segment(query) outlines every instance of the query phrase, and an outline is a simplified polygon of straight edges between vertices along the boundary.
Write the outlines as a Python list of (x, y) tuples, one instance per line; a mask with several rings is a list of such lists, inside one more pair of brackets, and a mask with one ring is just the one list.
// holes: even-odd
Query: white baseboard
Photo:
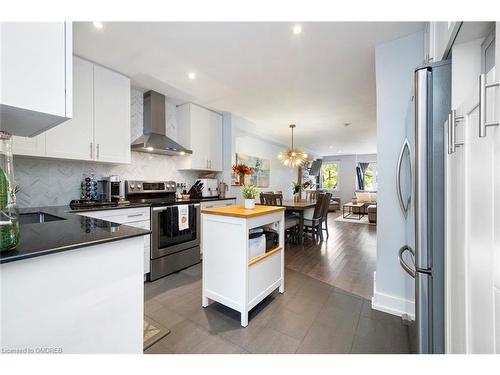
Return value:
[(405, 313), (410, 319), (415, 320), (415, 305), (414, 301), (404, 299), (383, 293), (377, 291), (376, 282), (376, 272), (374, 272), (374, 294), (372, 298), (372, 307), (373, 309), (401, 317)]

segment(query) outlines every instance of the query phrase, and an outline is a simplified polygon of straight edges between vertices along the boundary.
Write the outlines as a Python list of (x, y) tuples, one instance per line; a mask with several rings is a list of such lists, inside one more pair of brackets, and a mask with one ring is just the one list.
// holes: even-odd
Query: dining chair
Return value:
[[(327, 238), (329, 238), (328, 226), (328, 222), (327, 222), (330, 204), (331, 199), (332, 197), (332, 193), (325, 193), (323, 197), (323, 207), (321, 229), (322, 231), (325, 230), (327, 235)], [(323, 226), (324, 223), (324, 228)]]
[(319, 194), (319, 192), (314, 190), (306, 190), (306, 199), (309, 200), (316, 200)]
[[(296, 216), (290, 215), (285, 214), (285, 223), (284, 223), (286, 239), (290, 240), (292, 242), (297, 242), (298, 236), (298, 227), (299, 221)], [(283, 195), (279, 194), (265, 192), (260, 194), (261, 204), (275, 206), (282, 205), (283, 201)]]
[(323, 236), (321, 226), (323, 215), (323, 210), (324, 208), (323, 203), (325, 196), (324, 194), (318, 194), (312, 217), (310, 218), (304, 218), (304, 233), (311, 233), (312, 240), (316, 242), (318, 236), (323, 241)]

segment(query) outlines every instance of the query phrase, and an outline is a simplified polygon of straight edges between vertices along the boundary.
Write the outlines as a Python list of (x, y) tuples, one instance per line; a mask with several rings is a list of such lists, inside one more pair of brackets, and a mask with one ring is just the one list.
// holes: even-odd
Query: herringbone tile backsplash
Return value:
[[(109, 164), (92, 162), (34, 158), (17, 156), (14, 157), (14, 171), (17, 184), (21, 189), (17, 195), (17, 202), (19, 207), (32, 207), (62, 205), (66, 205), (73, 199), (79, 199), (80, 193), (80, 184), (83, 174), (95, 173), (96, 178), (111, 175), (118, 175), (123, 179), (131, 179), (172, 180), (192, 184), (197, 176), (197, 172), (178, 171), (176, 165), (178, 158), (166, 156), (132, 152), (132, 163), (127, 165)], [(131, 140), (135, 140), (142, 134), (143, 112), (142, 91), (133, 89), (131, 93)], [(174, 104), (167, 101), (166, 105), (167, 119), (167, 133), (172, 139), (177, 139), (177, 124)]]

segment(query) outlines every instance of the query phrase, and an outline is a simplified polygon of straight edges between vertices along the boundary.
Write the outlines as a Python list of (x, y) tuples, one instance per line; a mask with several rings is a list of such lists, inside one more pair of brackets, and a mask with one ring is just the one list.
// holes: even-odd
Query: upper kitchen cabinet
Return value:
[(94, 118), (95, 142), (96, 152), (95, 156), (98, 161), (103, 161), (121, 163), (129, 163), (131, 158), (131, 151), (130, 146), (131, 142), (130, 119), (131, 115), (130, 104), (131, 99), (130, 90), (130, 81), (127, 77), (97, 65), (94, 65)]
[(440, 21), (438, 22), (429, 22), (427, 23), (425, 32), (426, 36), (425, 40), (426, 58), (427, 61), (438, 61), (448, 59), (451, 48), (463, 22), (452, 22)]
[(130, 163), (130, 81), (127, 77), (86, 60), (73, 56), (73, 118), (59, 125), (36, 137), (31, 138), (19, 137), (14, 137), (13, 144), (13, 153), (19, 155), (38, 156), (68, 159), (106, 162), (115, 163)]
[[(73, 60), (73, 118), (58, 126), (51, 129), (46, 132), (46, 156), (58, 158), (86, 160), (93, 160), (94, 156), (94, 78), (94, 64), (88, 61), (79, 58), (75, 56)], [(13, 143), (14, 153), (18, 153), (16, 149), (18, 140), (14, 139)]]
[(1, 61), (0, 114), (1, 129), (15, 135), (28, 137), (39, 134), (50, 128), (63, 122), (72, 117), (72, 27), (71, 22), (1, 22), (0, 27), (0, 57)]
[(180, 169), (185, 170), (199, 170), (222, 171), (222, 115), (192, 103), (188, 103), (177, 107), (178, 131), (178, 140), (180, 144), (192, 150), (192, 155), (183, 157), (180, 162)]

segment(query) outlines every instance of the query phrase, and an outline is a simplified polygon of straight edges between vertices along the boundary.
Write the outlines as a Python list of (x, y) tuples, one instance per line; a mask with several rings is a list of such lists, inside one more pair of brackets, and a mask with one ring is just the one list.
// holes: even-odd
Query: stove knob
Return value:
[(137, 187), (139, 189), (141, 189), (142, 188), (141, 184), (138, 184)]
[(133, 189), (135, 188), (135, 185), (134, 184), (130, 184), (130, 188)]

